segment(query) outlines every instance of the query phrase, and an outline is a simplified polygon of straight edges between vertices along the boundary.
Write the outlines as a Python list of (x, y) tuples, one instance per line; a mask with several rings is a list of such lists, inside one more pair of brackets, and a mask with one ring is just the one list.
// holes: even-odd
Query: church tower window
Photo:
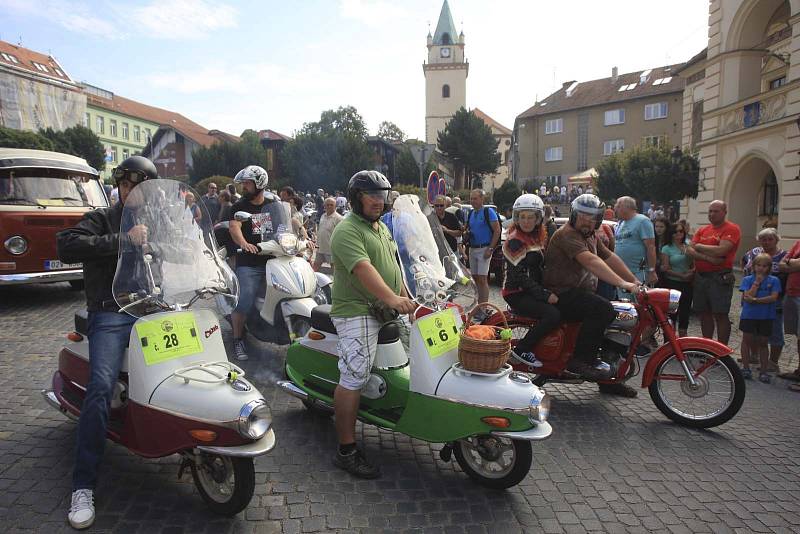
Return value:
[(450, 96), (450, 86), (447, 84), (446, 84), (442, 86), (442, 97), (445, 98), (449, 98)]

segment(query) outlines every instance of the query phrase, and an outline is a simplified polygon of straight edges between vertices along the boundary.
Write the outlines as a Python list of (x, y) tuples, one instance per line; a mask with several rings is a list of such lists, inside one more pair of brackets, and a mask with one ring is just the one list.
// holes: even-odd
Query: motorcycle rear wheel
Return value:
[(225, 516), (233, 516), (246, 508), (252, 499), (255, 483), (253, 458), (247, 458), (224, 456), (202, 453), (199, 458), (200, 466), (196, 461), (191, 463), (191, 471), (194, 482), (201, 496), (213, 513)]
[[(720, 358), (696, 378), (697, 386), (693, 388), (687, 380), (663, 380), (658, 378), (662, 375), (682, 375), (683, 371), (677, 358), (673, 353), (658, 365), (654, 378), (649, 387), (650, 396), (657, 408), (670, 419), (684, 426), (695, 428), (711, 428), (725, 423), (737, 414), (744, 401), (746, 393), (746, 384), (739, 368), (730, 355)], [(684, 351), (691, 369), (697, 369), (709, 358), (714, 358), (714, 354), (701, 350)], [(711, 403), (711, 408), (702, 410), (696, 406), (702, 401), (707, 401), (711, 396), (720, 400)]]
[(488, 435), (477, 435), (456, 442), (453, 449), (457, 462), (464, 472), (477, 483), (485, 487), (493, 489), (506, 489), (518, 484), (528, 475), (532, 462), (532, 447), (530, 442)]

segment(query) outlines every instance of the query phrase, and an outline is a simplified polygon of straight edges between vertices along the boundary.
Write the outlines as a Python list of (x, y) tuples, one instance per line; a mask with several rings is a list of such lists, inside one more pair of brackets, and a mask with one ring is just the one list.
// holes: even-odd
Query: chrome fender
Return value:
[[(731, 348), (717, 341), (700, 337), (685, 337), (678, 338), (677, 342), (682, 351), (693, 350), (704, 350), (720, 358), (728, 355), (733, 352)], [(647, 388), (652, 382), (655, 376), (656, 369), (660, 364), (674, 353), (673, 347), (668, 343), (663, 345), (649, 358), (642, 375), (642, 387)]]

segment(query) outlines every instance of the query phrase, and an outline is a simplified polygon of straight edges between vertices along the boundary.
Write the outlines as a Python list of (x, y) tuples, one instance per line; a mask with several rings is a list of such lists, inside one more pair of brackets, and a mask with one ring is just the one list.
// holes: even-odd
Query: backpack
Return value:
[[(469, 232), (467, 242), (468, 246), (471, 240), (472, 236), (470, 229), (470, 223), (472, 216), (475, 211), (474, 208), (468, 212), (466, 224), (467, 230)], [(489, 217), (489, 213), (494, 209), (484, 205), (483, 210), (484, 221), (487, 225), (491, 226)], [(498, 221), (499, 223), (499, 216)]]

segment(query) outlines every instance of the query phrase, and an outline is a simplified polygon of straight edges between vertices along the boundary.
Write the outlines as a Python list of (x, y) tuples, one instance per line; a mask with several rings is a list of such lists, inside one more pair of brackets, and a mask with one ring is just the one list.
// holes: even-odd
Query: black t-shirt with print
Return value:
[[(456, 215), (449, 212), (445, 212), (444, 217), (440, 221), (441, 225), (446, 228), (452, 230), (461, 230), (461, 225)], [(457, 244), (457, 238), (449, 234), (445, 233), (445, 238), (453, 251), (456, 252), (458, 251)]]
[[(253, 214), (253, 219), (242, 222), (241, 228), (243, 236), (248, 243), (257, 244), (262, 241), (261, 232), (259, 226), (266, 223), (265, 218), (269, 218), (268, 210), (264, 209), (270, 201), (265, 199), (264, 203), (260, 205), (253, 204), (249, 201), (243, 198), (233, 204), (230, 210), (230, 221), (236, 212), (243, 211)], [(250, 266), (257, 267), (264, 266), (268, 260), (268, 256), (245, 253), (237, 253), (236, 266)]]

